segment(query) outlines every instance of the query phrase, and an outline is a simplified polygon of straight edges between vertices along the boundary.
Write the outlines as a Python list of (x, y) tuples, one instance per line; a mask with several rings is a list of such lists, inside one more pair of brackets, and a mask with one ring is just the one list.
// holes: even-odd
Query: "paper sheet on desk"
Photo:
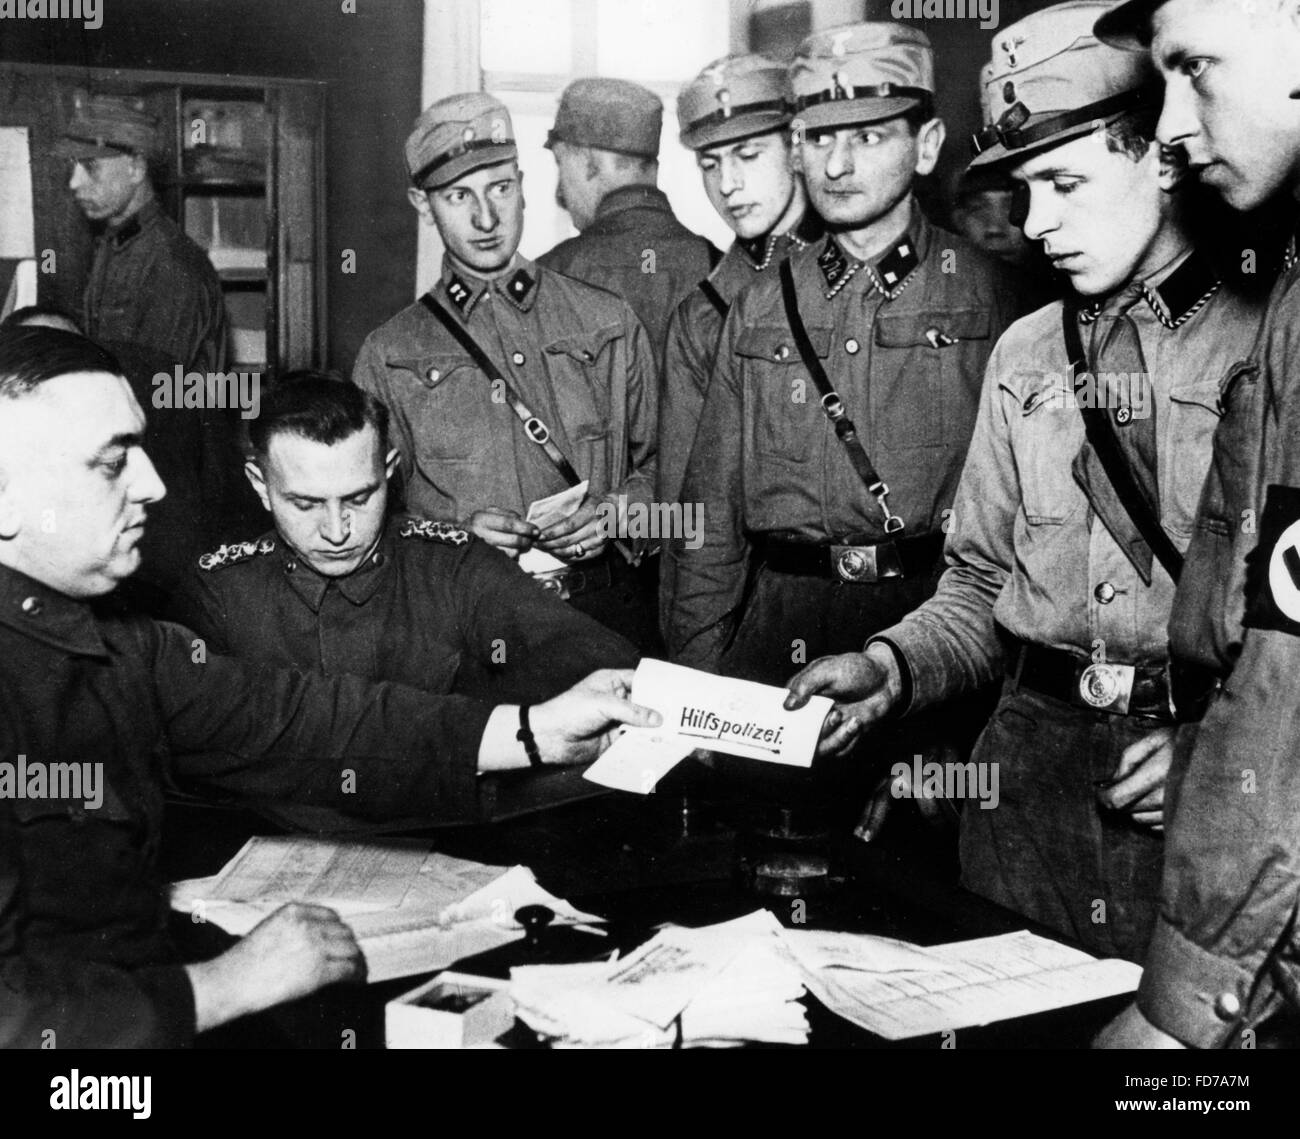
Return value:
[(1140, 965), (1116, 959), (1102, 960), (1026, 931), (927, 948), (865, 935), (782, 930), (782, 939), (802, 968), (808, 989), (832, 1012), (889, 1040), (900, 1040), (1042, 1012), (1135, 991), (1141, 972)]
[[(519, 939), (523, 931), (513, 921), (514, 911), (529, 903), (548, 905), (555, 913), (557, 925), (599, 922), (603, 919), (580, 911), (543, 889), (528, 868), (490, 866), (428, 851), (427, 844), (413, 843), (422, 860), (399, 905), (377, 910), (371, 897), (336, 900), (331, 904), (357, 936), (368, 966), (368, 981), (372, 983), (446, 967), (462, 957)], [(171, 908), (192, 914), (193, 920), (211, 923), (236, 936), (243, 936), (286, 901), (282, 898), (280, 886), (272, 880), (273, 894), (239, 902), (220, 896), (220, 884), (252, 847), (269, 843), (305, 847), (323, 843), (335, 849), (369, 845), (302, 838), (256, 838), (215, 877), (175, 883), (172, 888)], [(342, 892), (335, 883), (329, 891), (336, 895)]]
[[(585, 498), (589, 484), (587, 480), (583, 481), (556, 494), (534, 501), (527, 509), (525, 520), (543, 529), (572, 516), (580, 507)], [(519, 568), (530, 575), (565, 568), (567, 564), (546, 551), (536, 548), (523, 551), (518, 561)]]
[(795, 767), (810, 767), (823, 721), (834, 703), (826, 697), (814, 696), (804, 708), (791, 712), (783, 708), (787, 689), (714, 675), (648, 658), (638, 664), (631, 691), (631, 701), (660, 712), (664, 723), (657, 729), (627, 728), (583, 776), (608, 787), (645, 794), (675, 765), (698, 748)]

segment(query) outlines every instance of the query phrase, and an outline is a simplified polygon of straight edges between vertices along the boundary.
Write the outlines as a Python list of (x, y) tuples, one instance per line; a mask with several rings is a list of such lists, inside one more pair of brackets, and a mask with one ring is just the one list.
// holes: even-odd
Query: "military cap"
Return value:
[(562, 93), (553, 128), (548, 133), (545, 146), (551, 149), (556, 142), (593, 147), (653, 159), (657, 159), (662, 127), (663, 105), (659, 97), (647, 89), (625, 80), (602, 78), (586, 78), (572, 81)]
[(889, 22), (866, 22), (822, 30), (804, 39), (789, 67), (795, 120), (810, 129), (832, 128), (889, 119), (930, 101), (934, 93), (933, 51), (925, 33), (905, 25)]
[(92, 97), (74, 111), (73, 118), (55, 148), (55, 153), (61, 157), (84, 162), (92, 158), (136, 154), (148, 157), (154, 149), (157, 139), (157, 120), (130, 98), (100, 95)]
[(781, 63), (760, 55), (729, 55), (713, 61), (683, 88), (677, 99), (677, 115), (682, 145), (697, 150), (784, 128), (791, 118), (788, 71)]
[(405, 145), (406, 161), (412, 182), (417, 186), (434, 188), (445, 185), (474, 170), (518, 158), (510, 112), (500, 100), (485, 92), (471, 92), (448, 96), (433, 103), (418, 117)]
[(1046, 8), (1000, 31), (994, 38), (992, 68), (985, 76), (985, 126), (974, 138), (974, 167), (1009, 161), (1020, 162), (1036, 151), (1080, 137), (1143, 104), (1159, 107), (1160, 89), (1147, 55), (1121, 51), (1097, 41), (1092, 28), (1108, 6), (1105, 0), (1076, 0)]
[(1099, 40), (1117, 49), (1133, 51), (1144, 51), (1150, 44), (1150, 28), (1152, 15), (1168, 0), (1127, 0), (1115, 5), (1098, 18), (1093, 32)]

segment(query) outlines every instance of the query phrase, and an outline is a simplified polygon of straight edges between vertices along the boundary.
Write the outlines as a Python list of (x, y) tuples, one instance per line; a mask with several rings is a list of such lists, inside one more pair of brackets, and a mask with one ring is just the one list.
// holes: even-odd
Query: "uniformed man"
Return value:
[[(529, 554), (525, 569), (541, 560), (540, 580), (580, 608), (644, 648), (657, 640), (653, 599), (640, 587), (626, 553), (641, 554), (645, 533), (629, 534), (628, 518), (644, 520), (654, 491), (656, 431), (654, 356), (644, 329), (626, 301), (535, 264), (518, 255), (525, 206), (512, 126), (506, 106), (487, 93), (470, 93), (442, 99), (423, 112), (406, 144), (412, 203), (426, 223), (437, 227), (446, 249), (440, 280), (430, 292), (368, 336), (356, 361), (352, 379), (387, 405), (406, 483), (408, 507), (425, 518), (453, 521), (513, 556)], [(588, 484), (580, 506), (570, 517), (538, 527), (525, 519), (530, 505), (581, 482)]]
[[(388, 483), (399, 457), (388, 443), (388, 411), (374, 397), (353, 386), (316, 373), (290, 373), (267, 395), (249, 429), (252, 456), (246, 467), (249, 480), (276, 527), (252, 542), (229, 544), (200, 558), (182, 584), (174, 616), (205, 639), (208, 650), (252, 661), (331, 676), (347, 674), (500, 703), (537, 703), (560, 693), (598, 668), (634, 668), (639, 656), (630, 643), (542, 589), (497, 550), (453, 525), (388, 513)], [(539, 807), (595, 788), (567, 777), (503, 786), (489, 813), (495, 818), (520, 802)], [(328, 808), (276, 805), (272, 816), (296, 826), (336, 830), (363, 824)]]
[(517, 708), (348, 677), (325, 678), (253, 666), (205, 652), (181, 626), (110, 615), (95, 603), (135, 569), (149, 508), (165, 491), (140, 444), (145, 421), (115, 360), (87, 339), (47, 328), (0, 330), (0, 978), (0, 1046), (46, 1047), (165, 1046), (186, 1044), (200, 1031), (363, 973), (357, 942), (333, 912), (316, 906), (285, 906), (232, 949), (207, 962), (183, 964), (169, 939), (158, 862), (164, 780), (200, 778), (213, 787), (250, 795), (298, 795), (380, 817), (421, 812), (434, 819), (474, 811), (480, 772), (592, 760), (617, 722), (655, 723), (659, 718), (625, 702), (631, 673), (604, 671), (525, 715)]
[(801, 178), (791, 167), (787, 67), (760, 55), (735, 55), (713, 61), (681, 91), (676, 106), (682, 144), (695, 152), (704, 188), (712, 206), (738, 237), (715, 269), (679, 304), (669, 323), (661, 383), (658, 467), (658, 499), (663, 502), (677, 502), (723, 320), (737, 294), (779, 265), (791, 250), (802, 249), (821, 236), (820, 220), (806, 209), (806, 195)]
[[(1161, 911), (1135, 1004), (1103, 1034), (1102, 1042), (1114, 1046), (1233, 1046), (1287, 1005), (1295, 1018), (1300, 970), (1296, 915), (1300, 899), (1300, 708), (1294, 679), (1300, 664), (1300, 614), (1295, 524), (1300, 518), (1300, 429), (1296, 362), (1300, 344), (1300, 270), (1293, 238), (1252, 358), (1226, 376), (1218, 395), (1224, 411), (1170, 626), (1171, 649), (1180, 661), (1207, 669), (1220, 683), (1198, 728), (1182, 732), (1169, 777), (1168, 839)], [(1300, 185), (1300, 12), (1291, 0), (1143, 0), (1118, 6), (1097, 24), (1097, 35), (1116, 46), (1148, 47), (1166, 82), (1159, 140), (1185, 152), (1194, 170), (1235, 209), (1246, 211), (1281, 197), (1294, 220)]]
[(678, 302), (717, 264), (719, 254), (709, 241), (687, 229), (676, 218), (666, 195), (657, 186), (663, 107), (658, 95), (636, 84), (619, 79), (591, 78), (574, 80), (562, 94), (554, 123), (545, 144), (554, 154), (558, 174), (557, 201), (569, 214), (580, 235), (562, 242), (538, 259), (544, 267), (607, 289), (627, 300), (649, 333), (656, 357), (660, 361), (669, 319)]
[(92, 340), (134, 342), (165, 355), (169, 370), (178, 364), (203, 374), (223, 371), (227, 348), (227, 318), (219, 278), (206, 253), (162, 210), (149, 175), (149, 162), (157, 147), (157, 122), (126, 97), (94, 96), (75, 114), (55, 152), (72, 163), (69, 189), (98, 234), (90, 278), (84, 294), (82, 328)]
[[(1046, 8), (998, 33), (989, 85), (994, 116), (977, 137), (977, 168), (1007, 168), (1028, 196), (1025, 233), (1072, 282), (1076, 297), (1050, 305), (1016, 323), (999, 341), (989, 362), (979, 414), (947, 541), (947, 569), (934, 598), (854, 654), (815, 662), (794, 678), (792, 704), (817, 691), (840, 700), (845, 721), (826, 741), (832, 752), (887, 712), (914, 713), (1004, 676), (1000, 703), (972, 756), (973, 771), (997, 772), (995, 802), (967, 802), (961, 820), (961, 872), (967, 888), (1072, 938), (1097, 954), (1141, 959), (1154, 926), (1159, 894), (1163, 789), (1173, 745), (1176, 696), (1168, 682), (1167, 619), (1210, 455), (1221, 385), (1248, 351), (1258, 330), (1262, 308), (1229, 292), (1191, 243), (1176, 192), (1182, 168), (1154, 139), (1160, 91), (1145, 57), (1102, 46), (1090, 32), (1106, 3), (1086, 0)], [(891, 779), (863, 825), (874, 833), (889, 798), (903, 789)]]
[(674, 598), (666, 629), (672, 656), (683, 664), (772, 683), (785, 683), (794, 663), (853, 648), (921, 603), (937, 581), (944, 527), (974, 420), (980, 376), (994, 341), (1020, 307), (1012, 274), (964, 240), (936, 229), (915, 208), (912, 179), (934, 169), (945, 127), (933, 114), (933, 60), (925, 34), (895, 23), (866, 23), (815, 33), (802, 44), (792, 66), (795, 154), (814, 208), (832, 231), (825, 241), (791, 256), (779, 274), (764, 275), (735, 301), (727, 316), (681, 498), (703, 504), (703, 541), (697, 550), (674, 541)]

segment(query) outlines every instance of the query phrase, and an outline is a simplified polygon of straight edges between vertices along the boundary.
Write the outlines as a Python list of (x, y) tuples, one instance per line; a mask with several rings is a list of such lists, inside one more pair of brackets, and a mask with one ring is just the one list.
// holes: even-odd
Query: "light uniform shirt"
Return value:
[[(1014, 273), (958, 237), (937, 229), (914, 206), (911, 232), (874, 263), (857, 269), (832, 237), (790, 257), (801, 314), (811, 341), (890, 492), (890, 507), (904, 519), (909, 537), (938, 533), (953, 499), (975, 417), (980, 381), (992, 344), (1021, 309)], [(785, 315), (779, 281), (771, 275), (741, 294), (727, 317), (681, 495), (683, 501), (703, 504), (703, 542), (697, 550), (674, 544), (674, 598), (666, 629), (671, 654), (683, 664), (714, 670), (740, 615), (751, 548), (756, 539), (853, 544), (884, 539), (883, 515), (857, 474), (821, 406), (817, 389), (804, 367)]]
[[(935, 702), (995, 679), (1004, 665), (995, 623), (1024, 641), (1118, 663), (1162, 663), (1168, 656), (1167, 626), (1175, 585), (1158, 561), (1153, 561), (1149, 587), (1090, 506), (1070, 468), (1086, 437), (1083, 415), (1074, 403), (1062, 326), (1062, 303), (1056, 302), (1017, 322), (999, 341), (989, 361), (979, 413), (946, 544), (947, 568), (934, 599), (882, 636), (902, 651), (912, 675), (914, 708)], [(1196, 309), (1216, 280), (1202, 261), (1185, 254), (1147, 283), (1146, 297), (1126, 308), (1139, 336), (1147, 371), (1146, 398), (1156, 417), (1161, 523), (1180, 552), (1187, 547), (1209, 461), (1221, 384), (1254, 343), (1263, 307), (1222, 288)], [(1081, 323), (1081, 341), (1087, 346), (1092, 329)]]
[[(628, 503), (649, 503), (654, 492), (657, 407), (654, 357), (646, 333), (627, 303), (607, 292), (557, 274), (517, 256), (508, 274), (492, 282), (457, 273), (446, 261), (435, 295), (488, 355), (532, 413), (544, 421), (558, 447), (589, 486), (589, 495), (626, 494)], [(565, 489), (567, 483), (539, 446), (530, 440), (515, 412), (451, 334), (417, 301), (366, 337), (353, 370), (353, 382), (385, 403), (392, 415), (391, 429), (401, 452), (409, 509), (430, 519), (463, 520), (490, 505), (524, 514), (531, 502)]]

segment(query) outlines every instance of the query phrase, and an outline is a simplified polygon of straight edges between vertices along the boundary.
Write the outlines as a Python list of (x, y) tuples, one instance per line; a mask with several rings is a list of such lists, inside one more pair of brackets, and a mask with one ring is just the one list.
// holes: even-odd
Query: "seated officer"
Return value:
[(166, 493), (141, 445), (145, 420), (115, 359), (87, 339), (50, 328), (0, 330), (0, 979), (0, 1047), (176, 1046), (204, 1030), (363, 973), (357, 942), (332, 911), (316, 906), (284, 906), (216, 959), (185, 965), (170, 939), (158, 861), (165, 781), (198, 777), (216, 789), (263, 797), (299, 796), (379, 817), (423, 812), (431, 821), (474, 812), (480, 772), (591, 761), (618, 722), (658, 723), (658, 717), (625, 702), (631, 673), (602, 671), (524, 716), (521, 709), (344, 676), (329, 678), (251, 665), (201, 651), (190, 631), (179, 626), (111, 613), (96, 603), (136, 569), (149, 510)]
[[(254, 542), (238, 543), (200, 557), (180, 587), (175, 616), (205, 639), (208, 650), (262, 663), (332, 676), (348, 674), (496, 702), (533, 703), (547, 699), (601, 667), (634, 667), (639, 656), (631, 644), (543, 589), (497, 550), (452, 526), (412, 517), (388, 517), (388, 483), (399, 458), (388, 442), (388, 411), (373, 397), (348, 383), (311, 372), (286, 375), (264, 400), (248, 431), (253, 454), (245, 469), (255, 492), (274, 519), (275, 528)], [(332, 830), (357, 825), (335, 811), (294, 806), (277, 808), (275, 816), (301, 826)], [(547, 792), (533, 787), (534, 802), (545, 802)]]
[[(411, 203), (427, 224), (435, 226), (446, 248), (441, 277), (431, 291), (368, 336), (356, 361), (352, 381), (387, 405), (405, 479), (408, 505), (424, 518), (452, 520), (512, 556), (535, 550), (550, 556), (537, 571), (543, 582), (579, 609), (628, 637), (643, 650), (657, 638), (653, 598), (641, 588), (632, 565), (646, 546), (610, 538), (627, 532), (628, 512), (648, 514), (654, 493), (657, 407), (654, 352), (641, 324), (627, 303), (605, 291), (541, 267), (517, 255), (525, 215), (522, 182), (509, 112), (499, 100), (482, 92), (440, 99), (420, 116), (406, 144)], [(589, 485), (576, 514), (541, 527), (524, 519), (530, 504), (583, 482)]]
[[(840, 700), (845, 722), (822, 742), (832, 752), (888, 713), (916, 713), (1002, 675), (1000, 704), (971, 757), (984, 785), (998, 784), (996, 810), (966, 802), (960, 836), (963, 883), (971, 890), (1073, 938), (1095, 953), (1140, 959), (1152, 934), (1159, 903), (1164, 789), (1179, 714), (1198, 715), (1195, 685), (1169, 687), (1167, 622), (1211, 455), (1221, 385), (1252, 348), (1263, 310), (1221, 286), (1212, 265), (1192, 246), (1176, 186), (1183, 174), (1173, 154), (1154, 141), (1160, 94), (1147, 58), (1098, 44), (1090, 29), (1107, 4), (1075, 2), (1044, 9), (997, 36), (990, 85), (995, 118), (980, 134), (978, 167), (1006, 167), (1029, 195), (1025, 232), (1071, 280), (1075, 295), (1018, 321), (999, 341), (989, 362), (978, 418), (946, 545), (947, 570), (933, 599), (871, 640), (864, 652), (815, 662), (794, 678), (792, 704), (817, 691)], [(881, 788), (861, 837), (877, 831), (890, 795), (909, 793), (905, 780)]]

